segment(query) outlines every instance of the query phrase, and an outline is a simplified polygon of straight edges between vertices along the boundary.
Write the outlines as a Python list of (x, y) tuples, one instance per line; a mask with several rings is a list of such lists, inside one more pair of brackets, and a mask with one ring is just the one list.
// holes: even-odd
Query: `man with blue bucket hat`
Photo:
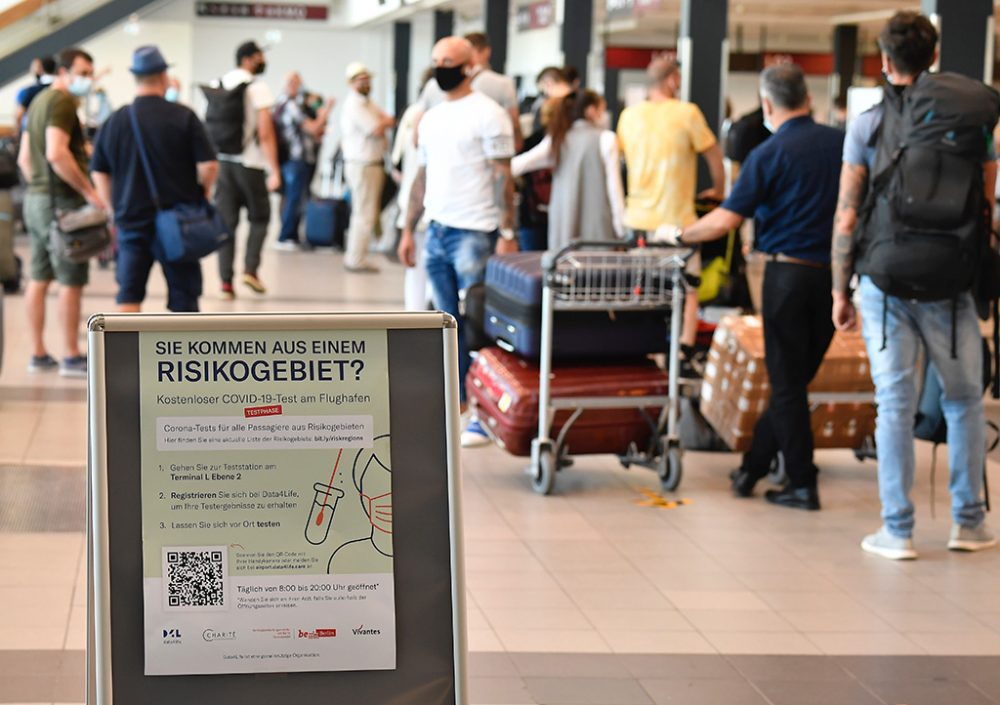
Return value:
[[(215, 151), (199, 118), (187, 107), (164, 99), (169, 83), (167, 75), (168, 64), (157, 46), (142, 46), (135, 51), (130, 69), (136, 80), (136, 97), (133, 103), (116, 111), (102, 127), (96, 138), (91, 165), (92, 177), (98, 191), (106, 202), (112, 203), (117, 234), (117, 280), (120, 288), (116, 299), (120, 312), (138, 312), (146, 294), (147, 281), (154, 261), (160, 264), (168, 286), (167, 309), (176, 312), (197, 311), (202, 288), (200, 261), (169, 262), (156, 235), (155, 221), (158, 208), (167, 209), (179, 204), (200, 202), (210, 198), (218, 170)], [(140, 156), (137, 132), (144, 146), (154, 184), (150, 184)]]

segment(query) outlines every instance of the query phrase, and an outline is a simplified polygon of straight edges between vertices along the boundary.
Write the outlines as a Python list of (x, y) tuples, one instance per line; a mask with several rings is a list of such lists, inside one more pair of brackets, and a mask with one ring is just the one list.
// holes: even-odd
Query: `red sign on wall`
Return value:
[(545, 28), (551, 26), (554, 22), (555, 9), (551, 0), (544, 0), (518, 7), (516, 19), (518, 32)]
[(230, 2), (196, 2), (196, 15), (200, 17), (215, 17), (302, 21), (325, 21), (328, 17), (328, 5), (309, 5), (289, 3), (252, 3)]

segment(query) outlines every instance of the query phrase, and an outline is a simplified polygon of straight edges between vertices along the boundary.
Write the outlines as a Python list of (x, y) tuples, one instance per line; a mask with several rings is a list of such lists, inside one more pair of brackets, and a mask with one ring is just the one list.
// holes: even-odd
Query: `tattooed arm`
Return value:
[(426, 185), (426, 168), (422, 165), (418, 170), (410, 191), (406, 217), (403, 230), (397, 252), (400, 260), (406, 267), (414, 267), (416, 263), (415, 243), (412, 233), (417, 229), (424, 212), (424, 200)]
[[(493, 170), (500, 211), (500, 229), (512, 231), (515, 225), (514, 194), (514, 187), (511, 169), (511, 160), (507, 158), (492, 160)], [(504, 254), (517, 251), (517, 240), (500, 239), (497, 244), (497, 254)]]
[(858, 210), (867, 191), (868, 170), (865, 166), (844, 162), (842, 167), (838, 200), (834, 223), (831, 262), (832, 271), (833, 321), (838, 330), (852, 330), (856, 325), (856, 313), (848, 293), (848, 286), (854, 270), (853, 252), (854, 246), (854, 230), (857, 222)]

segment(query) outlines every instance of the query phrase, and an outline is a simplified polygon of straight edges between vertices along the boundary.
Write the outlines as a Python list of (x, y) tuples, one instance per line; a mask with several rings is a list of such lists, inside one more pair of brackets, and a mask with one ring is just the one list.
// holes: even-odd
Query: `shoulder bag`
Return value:
[(76, 263), (83, 263), (103, 252), (111, 242), (107, 212), (90, 204), (68, 211), (60, 212), (57, 208), (54, 189), (56, 176), (50, 164), (47, 163), (49, 174), (49, 197), (53, 217), (49, 227), (50, 242), (54, 253), (61, 259)]
[(168, 262), (193, 262), (215, 251), (229, 240), (232, 236), (221, 216), (211, 203), (204, 199), (195, 203), (180, 203), (166, 209), (162, 207), (152, 168), (141, 133), (133, 104), (127, 110), (132, 126), (139, 155), (156, 210), (155, 229), (157, 238)]

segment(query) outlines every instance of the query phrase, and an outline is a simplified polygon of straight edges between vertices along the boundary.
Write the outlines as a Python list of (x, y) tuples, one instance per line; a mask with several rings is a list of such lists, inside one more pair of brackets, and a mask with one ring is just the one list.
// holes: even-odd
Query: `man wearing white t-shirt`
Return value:
[[(512, 79), (491, 69), (491, 48), (488, 36), (480, 31), (464, 35), (472, 47), (472, 53), (469, 70), (472, 79), (471, 88), (489, 97), (499, 104), (510, 115), (516, 149), (520, 149), (523, 141), (520, 125), (518, 104), (516, 87)], [(433, 78), (424, 85), (417, 102), (425, 111), (445, 101), (445, 93)]]
[[(217, 144), (220, 168), (215, 197), (216, 205), (231, 232), (236, 233), (242, 207), (246, 208), (249, 226), (245, 257), (243, 283), (256, 293), (263, 294), (266, 290), (258, 275), (262, 248), (270, 218), (269, 192), (280, 189), (281, 179), (276, 137), (270, 115), (274, 100), (270, 87), (256, 78), (265, 72), (266, 64), (262, 50), (254, 41), (247, 41), (237, 49), (236, 58), (237, 67), (222, 77), (220, 87), (230, 92), (245, 84), (242, 138), (242, 151), (238, 152), (227, 145)], [(218, 254), (221, 294), (224, 299), (235, 298), (233, 287), (235, 244), (235, 237), (220, 248)], [(206, 114), (207, 125), (214, 140), (213, 124)]]
[[(462, 37), (450, 37), (439, 40), (432, 52), (435, 77), (447, 100), (427, 111), (418, 126), (419, 169), (411, 191), (406, 221), (399, 247), (400, 260), (409, 268), (415, 265), (414, 231), (424, 213), (429, 222), (425, 247), (425, 265), (437, 308), (454, 316), (458, 319), (460, 391), (463, 403), (465, 399), (464, 379), (470, 364), (469, 350), (465, 346), (462, 321), (459, 315), (459, 292), (483, 280), (487, 261), (495, 247), (498, 254), (517, 251), (514, 232), (513, 183), (510, 168), (514, 147), (511, 122), (508, 115), (495, 101), (471, 89), (472, 45)], [(489, 441), (474, 419), (463, 434), (463, 445), (476, 445)]]

